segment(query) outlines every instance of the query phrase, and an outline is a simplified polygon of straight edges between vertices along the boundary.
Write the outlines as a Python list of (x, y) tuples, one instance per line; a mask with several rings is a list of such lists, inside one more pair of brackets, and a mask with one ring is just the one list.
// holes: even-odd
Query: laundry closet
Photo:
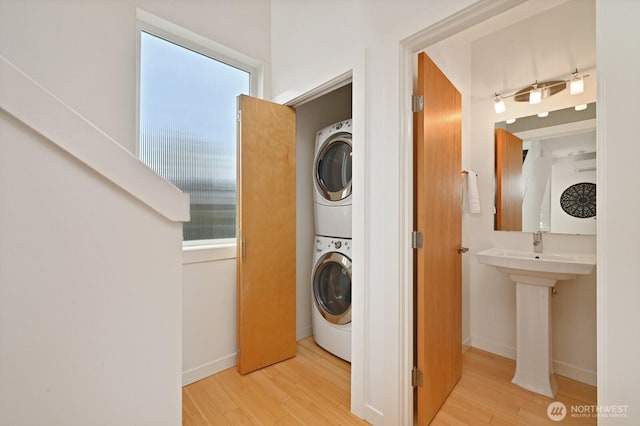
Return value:
[[(344, 225), (344, 219), (348, 213), (350, 232), (351, 150), (352, 84), (347, 83), (309, 101), (296, 105), (296, 254), (296, 289), (297, 293), (296, 336), (298, 340), (311, 336), (315, 328), (320, 345), (344, 359), (350, 360), (351, 325), (350, 320), (351, 288), (350, 261), (351, 234), (343, 226), (336, 229), (323, 229), (324, 236), (316, 236), (316, 210), (314, 196), (314, 184), (317, 166), (316, 155), (316, 140), (328, 138), (336, 141), (333, 148), (325, 147), (323, 153), (349, 159), (348, 166), (326, 166), (339, 168), (337, 181), (348, 181), (348, 194), (337, 189), (341, 182), (328, 182), (324, 189), (326, 193), (335, 190), (334, 194), (327, 194), (328, 198), (334, 197), (335, 202), (329, 201), (323, 204), (336, 204), (338, 208), (329, 208), (332, 212), (341, 211), (342, 219), (330, 219), (331, 223)], [(328, 282), (340, 282), (340, 295), (334, 295), (334, 287), (317, 290), (321, 299), (326, 296), (333, 299), (334, 304), (317, 303), (313, 288), (314, 263), (319, 261), (325, 265), (318, 278)], [(314, 312), (316, 324), (312, 326)], [(337, 252), (333, 257), (327, 252)], [(319, 313), (324, 309), (324, 317)]]

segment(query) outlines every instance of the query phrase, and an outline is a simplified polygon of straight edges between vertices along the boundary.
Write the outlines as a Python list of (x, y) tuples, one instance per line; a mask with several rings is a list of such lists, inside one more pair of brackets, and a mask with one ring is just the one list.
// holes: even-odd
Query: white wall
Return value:
[(169, 221), (2, 110), (0, 118), (0, 279), (0, 425), (84, 425), (97, 423), (127, 425), (176, 425), (180, 423), (181, 297), (180, 277), (181, 223)]
[(633, 0), (597, 0), (598, 86), (598, 123), (597, 135), (599, 192), (598, 199), (598, 403), (602, 405), (619, 404), (628, 406), (628, 417), (623, 419), (599, 419), (602, 425), (630, 425), (638, 423), (640, 402), (640, 333), (639, 285), (640, 267), (640, 246), (637, 242), (640, 235), (640, 223), (637, 219), (640, 208), (640, 199), (628, 191), (637, 181), (637, 160), (640, 156), (640, 145), (633, 136), (637, 134), (637, 118), (640, 114), (640, 86), (636, 83), (640, 70), (640, 53), (637, 42), (640, 38), (640, 30), (636, 17), (640, 15), (640, 3)]

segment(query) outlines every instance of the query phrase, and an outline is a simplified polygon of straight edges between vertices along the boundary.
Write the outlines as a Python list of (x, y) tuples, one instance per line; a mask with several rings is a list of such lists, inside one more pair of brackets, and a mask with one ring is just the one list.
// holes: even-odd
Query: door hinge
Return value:
[(423, 235), (421, 232), (417, 231), (413, 231), (412, 234), (412, 248), (416, 249), (424, 247), (423, 246)]
[(412, 111), (415, 112), (419, 112), (423, 111), (424, 104), (424, 100), (423, 95), (414, 95), (416, 94), (412, 95)]
[(240, 122), (241, 120), (241, 110), (238, 110), (237, 113), (237, 121)]
[(417, 367), (413, 367), (411, 371), (411, 383), (412, 387), (416, 387), (424, 385), (423, 384), (423, 377), (422, 373)]

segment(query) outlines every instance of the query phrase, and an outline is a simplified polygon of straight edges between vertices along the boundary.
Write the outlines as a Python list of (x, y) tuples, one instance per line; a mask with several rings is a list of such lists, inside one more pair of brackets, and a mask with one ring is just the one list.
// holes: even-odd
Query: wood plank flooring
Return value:
[[(571, 406), (596, 405), (596, 388), (592, 386), (561, 376), (555, 375), (560, 389), (554, 400), (526, 390), (511, 383), (515, 368), (515, 361), (473, 348), (463, 354), (463, 368), (462, 377), (434, 419), (431, 425), (480, 425), (484, 424), (497, 425), (539, 425), (554, 424), (579, 425), (597, 424), (597, 418), (581, 417), (571, 417)], [(559, 401), (565, 404), (568, 414), (561, 422), (553, 422), (547, 415), (547, 407), (553, 401)]]
[(243, 376), (239, 375), (234, 367), (189, 385), (183, 388), (183, 425), (323, 425), (364, 425), (369, 424), (350, 413), (350, 364), (332, 355), (316, 345), (311, 337), (298, 342), (296, 357)]
[[(328, 353), (315, 344), (311, 337), (298, 342), (297, 357), (240, 377), (234, 367), (183, 388), (183, 425), (364, 425), (368, 423), (349, 413), (350, 393), (350, 364)], [(462, 377), (433, 421), (431, 425), (534, 425), (557, 424), (547, 417), (546, 411), (551, 399), (525, 390), (510, 383), (515, 369), (515, 361), (476, 349), (471, 349), (464, 354)], [(560, 389), (555, 399), (564, 403), (566, 407), (596, 404), (596, 388), (561, 376), (556, 376)], [(561, 424), (596, 424), (596, 418), (576, 418), (568, 414)]]

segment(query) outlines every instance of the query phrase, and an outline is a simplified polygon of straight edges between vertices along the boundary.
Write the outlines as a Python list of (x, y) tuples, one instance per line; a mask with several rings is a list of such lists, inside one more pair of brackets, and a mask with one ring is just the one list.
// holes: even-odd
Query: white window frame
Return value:
[[(136, 31), (136, 157), (140, 156), (140, 60), (141, 48), (140, 43), (142, 31), (168, 41), (239, 69), (250, 74), (250, 95), (256, 97), (262, 97), (264, 90), (264, 64), (259, 61), (184, 28), (139, 8), (136, 11), (137, 24)], [(228, 250), (229, 246), (235, 246), (236, 238), (221, 238), (204, 240), (183, 241), (183, 256), (194, 257), (198, 259), (193, 261), (204, 261), (202, 254), (193, 253), (197, 250), (207, 250), (211, 255), (209, 260), (215, 260), (219, 257), (214, 252), (218, 249)]]

